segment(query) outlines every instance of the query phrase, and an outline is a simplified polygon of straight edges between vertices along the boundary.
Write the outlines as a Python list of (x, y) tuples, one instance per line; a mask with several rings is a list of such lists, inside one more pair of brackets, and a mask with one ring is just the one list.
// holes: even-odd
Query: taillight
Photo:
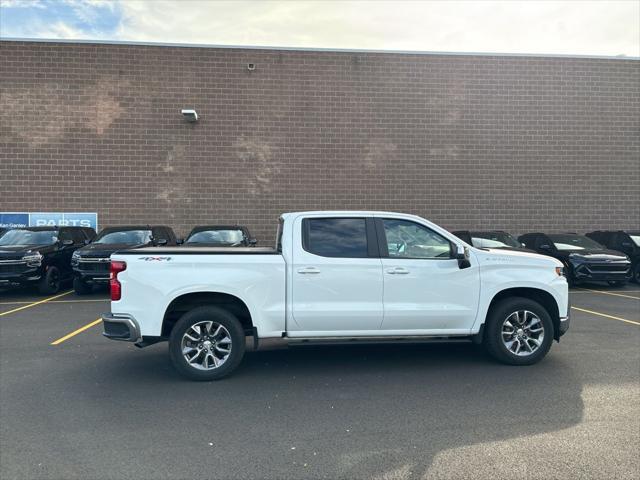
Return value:
[(117, 274), (125, 270), (126, 270), (126, 262), (120, 261), (110, 261), (110, 286), (111, 300), (116, 301), (120, 300), (122, 291), (120, 282), (118, 281)]

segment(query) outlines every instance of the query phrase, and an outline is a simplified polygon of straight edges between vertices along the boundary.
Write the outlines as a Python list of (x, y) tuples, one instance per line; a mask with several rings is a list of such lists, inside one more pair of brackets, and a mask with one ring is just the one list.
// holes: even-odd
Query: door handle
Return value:
[(320, 272), (320, 270), (318, 268), (314, 267), (302, 267), (304, 268), (300, 268), (296, 271), (300, 274), (319, 274)]
[(409, 274), (410, 272), (406, 268), (402, 267), (394, 267), (386, 270), (386, 273), (395, 275), (398, 274)]

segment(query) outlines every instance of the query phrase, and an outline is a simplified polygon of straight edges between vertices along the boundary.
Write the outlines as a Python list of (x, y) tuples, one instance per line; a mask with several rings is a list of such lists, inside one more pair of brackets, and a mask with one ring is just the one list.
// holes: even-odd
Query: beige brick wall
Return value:
[[(167, 223), (183, 234), (195, 224), (240, 222), (249, 226), (264, 245), (272, 241), (279, 212), (309, 209), (382, 209), (419, 214), (449, 228), (499, 228), (518, 233), (535, 230), (582, 232), (598, 228), (640, 228), (640, 64), (639, 60), (262, 50), (2, 41), (0, 45), (0, 211), (98, 211), (100, 226), (133, 223)], [(202, 118), (197, 124), (187, 124), (179, 109), (194, 107)], [(257, 64), (254, 72), (247, 71), (248, 62)]]

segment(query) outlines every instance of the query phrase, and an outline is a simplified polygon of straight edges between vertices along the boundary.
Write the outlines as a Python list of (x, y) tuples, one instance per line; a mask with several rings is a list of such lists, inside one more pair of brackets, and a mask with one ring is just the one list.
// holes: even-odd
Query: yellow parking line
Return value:
[(69, 339), (90, 328), (96, 325), (103, 320), (99, 318), (92, 322), (79, 328), (76, 330), (56, 340), (49, 345), (57, 345)]
[(640, 297), (617, 293), (607, 291), (603, 291), (584, 288), (580, 288), (580, 290), (596, 293), (604, 294), (608, 295), (621, 297), (633, 299), (640, 300)]
[(575, 310), (590, 314), (604, 317), (636, 325), (640, 326), (640, 322), (636, 321), (634, 321), (610, 315), (597, 312), (572, 306), (571, 308)]
[(2, 316), (17, 312), (22, 310), (36, 306), (67, 295), (73, 292), (71, 289), (70, 291), (54, 296), (32, 303), (4, 312), (0, 313), (0, 316)]
[[(109, 299), (84, 299), (82, 300), (53, 300), (49, 303), (80, 303), (101, 302), (109, 302)], [(33, 302), (18, 301), (14, 302), (0, 302), (0, 305), (13, 305), (30, 304)]]

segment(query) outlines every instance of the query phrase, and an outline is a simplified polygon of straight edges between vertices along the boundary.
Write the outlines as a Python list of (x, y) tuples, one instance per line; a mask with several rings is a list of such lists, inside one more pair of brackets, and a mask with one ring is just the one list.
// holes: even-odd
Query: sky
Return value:
[(460, 1), (419, 0), (407, 1), (351, 1), (323, 0), (319, 1), (217, 0), (0, 0), (0, 38), (27, 38), (105, 40), (230, 45), (387, 50), (553, 54), (640, 57), (640, 0)]

